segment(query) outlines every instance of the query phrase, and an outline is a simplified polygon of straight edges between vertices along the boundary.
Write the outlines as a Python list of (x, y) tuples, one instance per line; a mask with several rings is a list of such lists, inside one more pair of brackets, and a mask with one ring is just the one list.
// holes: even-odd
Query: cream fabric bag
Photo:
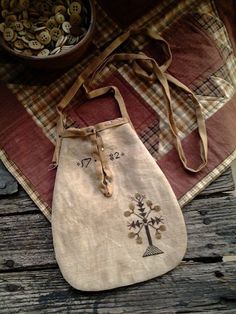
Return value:
[[(96, 291), (115, 288), (136, 283), (164, 274), (177, 266), (181, 261), (185, 253), (187, 245), (187, 238), (185, 225), (182, 213), (175, 196), (164, 174), (138, 137), (131, 123), (122, 97), (118, 89), (112, 85), (91, 91), (87, 87), (85, 93), (88, 98), (93, 98), (108, 93), (113, 94), (120, 109), (121, 117), (110, 121), (102, 122), (96, 125), (80, 129), (71, 127), (65, 128), (65, 119), (63, 111), (80, 86), (84, 83), (92, 72), (100, 71), (108, 62), (116, 60), (135, 60), (134, 69), (138, 75), (150, 80), (159, 79), (163, 88), (167, 101), (168, 114), (174, 134), (176, 130), (171, 103), (168, 80), (170, 80), (189, 93), (188, 89), (171, 77), (164, 73), (163, 69), (152, 59), (142, 54), (138, 55), (130, 54), (117, 54), (107, 59), (107, 54), (130, 34), (126, 34), (104, 53), (102, 60), (97, 60), (86, 73), (82, 74), (59, 105), (60, 118), (58, 124), (58, 137), (54, 160), (58, 166), (54, 191), (52, 211), (52, 232), (56, 258), (63, 276), (68, 283), (77, 289), (88, 291)], [(202, 114), (195, 99), (198, 122), (200, 126), (200, 136), (203, 141), (202, 157), (206, 157), (207, 143)], [(188, 169), (181, 144), (176, 133), (175, 142), (181, 159), (184, 165)], [(151, 68), (153, 73), (150, 77), (138, 61), (144, 62), (147, 67)], [(205, 159), (202, 165), (195, 171), (199, 171), (205, 164)]]

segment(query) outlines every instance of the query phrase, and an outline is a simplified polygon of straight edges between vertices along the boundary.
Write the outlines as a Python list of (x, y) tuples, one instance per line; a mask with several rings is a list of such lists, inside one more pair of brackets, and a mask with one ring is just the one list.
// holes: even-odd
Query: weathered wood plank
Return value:
[(39, 212), (38, 208), (29, 197), (20, 185), (19, 187), (19, 191), (13, 195), (9, 195), (0, 197), (0, 216), (5, 215), (22, 213), (35, 212)]
[[(23, 189), (23, 188), (19, 186), (19, 190), (17, 194), (0, 197), (0, 215), (31, 212), (33, 211), (37, 212), (38, 210), (37, 206), (35, 205)], [(231, 170), (230, 168), (224, 173), (203, 191), (200, 195), (200, 197), (210, 195), (214, 193), (221, 192), (230, 192), (234, 190), (234, 183)]]
[(0, 221), (0, 252), (1, 250), (0, 259), (0, 271), (2, 270), (29, 267), (43, 267), (56, 264), (52, 241), (51, 228), (50, 224), (40, 212), (37, 214), (33, 214), (9, 216), (2, 217)]
[(186, 206), (184, 210), (184, 215), (187, 227), (188, 237), (189, 240), (188, 245), (188, 249), (186, 257), (199, 257), (232, 255), (236, 255), (236, 230), (235, 226), (236, 218), (236, 197), (231, 195), (221, 197), (216, 197), (204, 199), (196, 199)]
[[(220, 314), (235, 314), (235, 309), (230, 309), (232, 310), (217, 310), (217, 313)], [(199, 314), (199, 312), (195, 312), (195, 311), (193, 312), (179, 311), (175, 313), (182, 314), (187, 313), (191, 314), (189, 313), (194, 314)], [(216, 311), (215, 310), (211, 311), (211, 310), (206, 312), (202, 312), (201, 310), (200, 314), (216, 314)]]
[(1, 160), (0, 161), (0, 195), (6, 195), (16, 193), (18, 189), (18, 185), (16, 181), (13, 176), (9, 173), (3, 164)]
[(199, 194), (200, 197), (210, 195), (216, 193), (230, 192), (235, 190), (235, 184), (232, 173), (232, 169), (229, 167), (224, 173), (215, 180)]
[[(188, 234), (188, 249), (185, 258), (188, 259), (221, 257), (227, 255), (236, 255), (236, 230), (235, 226), (236, 216), (236, 197), (228, 195), (224, 197), (216, 197), (205, 199), (197, 199), (193, 201), (184, 209), (184, 213)], [(18, 269), (28, 267), (48, 267), (48, 265), (56, 265), (53, 250), (51, 230), (50, 224), (40, 212), (37, 214), (13, 215), (7, 216), (2, 216), (0, 222), (0, 270)]]
[(97, 293), (88, 293), (77, 291), (69, 286), (63, 279), (60, 274), (58, 269), (37, 270), (33, 271), (0, 274), (0, 288), (1, 314), (18, 313), (105, 313), (147, 314), (154, 313), (166, 314), (177, 313), (232, 313), (236, 308), (235, 302), (236, 298), (236, 263), (201, 264), (200, 263), (184, 263), (171, 272), (163, 276), (144, 283), (138, 284), (128, 287)]

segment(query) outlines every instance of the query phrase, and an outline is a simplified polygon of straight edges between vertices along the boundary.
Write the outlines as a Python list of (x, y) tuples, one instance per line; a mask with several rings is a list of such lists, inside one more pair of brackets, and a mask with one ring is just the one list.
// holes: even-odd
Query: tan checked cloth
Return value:
[[(193, 176), (185, 172), (178, 160), (166, 114), (166, 108), (161, 87), (157, 82), (153, 84), (137, 77), (126, 62), (109, 65), (94, 83), (94, 87), (114, 84), (120, 89), (125, 101), (129, 115), (139, 137), (158, 164), (168, 179), (182, 207), (188, 202), (229, 166), (232, 160), (236, 157), (235, 132), (233, 132), (235, 117), (236, 62), (231, 43), (223, 23), (219, 18), (213, 2), (188, 0), (175, 2), (171, 0), (155, 3), (151, 1), (152, 7), (140, 15), (131, 9), (129, 20), (125, 22), (118, 8), (112, 9), (111, 4), (104, 0), (97, 2), (97, 29), (95, 33), (94, 46), (79, 64), (64, 73), (50, 73), (46, 76), (15, 63), (6, 56), (1, 54), (0, 76), (1, 80), (0, 93), (0, 122), (1, 128), (0, 137), (1, 157), (4, 163), (26, 190), (49, 220), (51, 213), (52, 192), (54, 183), (55, 171), (48, 171), (52, 154), (54, 149), (57, 117), (56, 106), (60, 101), (79, 74), (106, 45), (129, 27), (151, 26), (168, 41), (174, 58), (168, 72), (178, 79), (194, 92), (202, 107), (209, 136), (209, 155), (208, 166), (198, 174)], [(199, 143), (196, 134), (197, 126), (192, 102), (177, 87), (170, 85), (174, 115), (182, 143), (192, 167), (198, 165), (200, 160), (195, 158), (195, 150)], [(80, 101), (79, 96), (72, 102), (71, 122), (83, 127), (102, 121), (108, 113), (112, 119), (118, 116), (115, 107), (106, 111), (105, 106), (106, 100), (101, 99), (99, 111), (96, 100), (91, 101), (91, 106), (83, 105), (78, 109), (72, 105)], [(133, 37), (119, 49), (123, 52), (136, 52), (140, 50), (158, 61), (161, 56), (154, 42), (141, 35)]]

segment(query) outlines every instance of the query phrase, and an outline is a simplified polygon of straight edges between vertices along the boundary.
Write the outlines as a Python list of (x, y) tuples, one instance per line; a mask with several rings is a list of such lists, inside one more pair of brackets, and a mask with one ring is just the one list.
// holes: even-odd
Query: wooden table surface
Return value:
[[(236, 199), (232, 193), (234, 186), (230, 168), (194, 200), (183, 209), (188, 232), (188, 248), (185, 258), (177, 268), (161, 277), (142, 283), (109, 291), (97, 293), (88, 293), (77, 291), (68, 285), (64, 280), (61, 275), (54, 257), (50, 224), (30, 199), (21, 187), (17, 187), (14, 181), (3, 174), (5, 170), (0, 166), (1, 171), (0, 190), (0, 253), (0, 314), (9, 313), (132, 313), (148, 314), (153, 313), (203, 313), (212, 314), (219, 313), (236, 314)], [(7, 182), (4, 187), (3, 179)]]

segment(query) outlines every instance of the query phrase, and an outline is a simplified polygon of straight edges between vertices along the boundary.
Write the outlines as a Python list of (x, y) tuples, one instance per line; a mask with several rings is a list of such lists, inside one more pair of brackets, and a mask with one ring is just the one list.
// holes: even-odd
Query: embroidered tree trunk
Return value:
[(144, 254), (143, 257), (154, 255), (160, 254), (163, 253), (160, 249), (153, 245), (152, 240), (149, 229), (148, 225), (145, 225), (146, 234), (147, 236), (149, 245)]

